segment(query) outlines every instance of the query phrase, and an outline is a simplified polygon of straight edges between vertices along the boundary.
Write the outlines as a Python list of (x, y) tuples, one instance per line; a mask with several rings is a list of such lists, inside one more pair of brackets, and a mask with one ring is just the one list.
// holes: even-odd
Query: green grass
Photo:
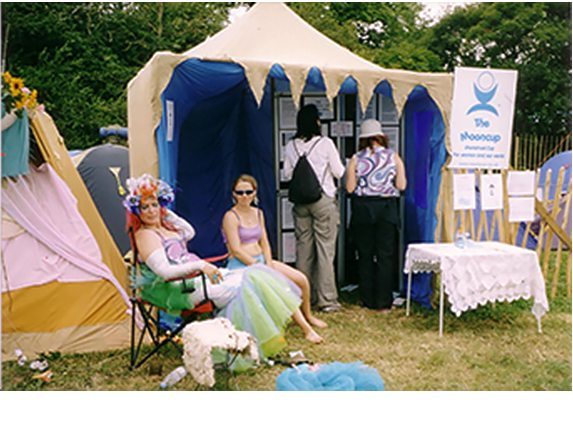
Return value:
[[(530, 311), (531, 302), (522, 300), (511, 303), (489, 304), (457, 317), (446, 309), (444, 337), (438, 338), (438, 313), (414, 305), (412, 314), (406, 318), (404, 309), (397, 309), (388, 314), (382, 314), (358, 307), (355, 294), (342, 293), (343, 311), (320, 316), (330, 324), (328, 328), (321, 331), (327, 342), (318, 346), (307, 344), (298, 328), (290, 325), (287, 331), (288, 350), (303, 350), (306, 356), (315, 363), (336, 361), (349, 362), (360, 360), (377, 369), (385, 382), (387, 390), (571, 390), (571, 358), (572, 352), (571, 299), (566, 297), (565, 280), (561, 280), (558, 297), (550, 302), (550, 310), (543, 319), (543, 334), (538, 334), (535, 319)], [(3, 386), (5, 390), (157, 390), (162, 377), (183, 362), (175, 348), (169, 348), (134, 372), (128, 369), (129, 349), (109, 352), (65, 355), (50, 362), (50, 367), (54, 374), (52, 381), (48, 383), (32, 379), (33, 371), (9, 361), (3, 365)], [(262, 367), (237, 375), (230, 382), (230, 390), (274, 390), (276, 377), (286, 368), (282, 366)], [(172, 389), (181, 390), (193, 390), (199, 388), (191, 377), (187, 377)], [(226, 390), (224, 374), (219, 374), (216, 390)], [(150, 375), (153, 366), (161, 366), (163, 375)]]

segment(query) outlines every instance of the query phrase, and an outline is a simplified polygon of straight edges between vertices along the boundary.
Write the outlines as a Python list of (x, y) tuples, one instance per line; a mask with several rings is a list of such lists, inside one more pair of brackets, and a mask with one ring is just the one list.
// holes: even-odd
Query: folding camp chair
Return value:
[[(132, 295), (130, 299), (132, 304), (131, 342), (130, 351), (130, 369), (135, 369), (139, 367), (166, 345), (170, 343), (182, 351), (181, 347), (175, 340), (178, 334), (190, 323), (204, 317), (212, 318), (215, 307), (213, 303), (209, 298), (207, 292), (206, 274), (200, 273), (195, 273), (188, 276), (173, 280), (186, 280), (194, 277), (201, 276), (205, 293), (205, 299), (191, 309), (182, 311), (179, 316), (181, 320), (179, 324), (172, 329), (166, 330), (160, 321), (160, 312), (166, 308), (157, 307), (141, 298), (139, 288), (132, 286)], [(133, 243), (130, 275), (133, 283), (140, 272), (137, 245)], [(143, 341), (147, 332), (153, 343), (152, 350), (144, 354), (142, 350)], [(226, 259), (229, 255), (225, 255), (204, 260), (215, 263)], [(138, 314), (141, 315), (142, 327), (137, 338), (138, 328), (136, 321)], [(135, 241), (132, 228), (129, 228), (130, 240)]]

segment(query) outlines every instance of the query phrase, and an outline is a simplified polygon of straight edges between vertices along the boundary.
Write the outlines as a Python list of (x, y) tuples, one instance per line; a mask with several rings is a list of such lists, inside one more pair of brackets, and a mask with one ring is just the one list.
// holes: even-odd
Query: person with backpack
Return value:
[(297, 131), (293, 139), (287, 143), (285, 151), (284, 176), (286, 180), (290, 180), (289, 189), (289, 199), (294, 205), (293, 209), (296, 243), (296, 267), (310, 279), (312, 287), (312, 299), (320, 311), (333, 312), (340, 309), (334, 269), (334, 259), (340, 218), (336, 197), (337, 188), (334, 179), (341, 179), (345, 170), (336, 147), (330, 138), (321, 136), (321, 128), (318, 108), (314, 105), (304, 105), (297, 114)]
[(387, 136), (383, 133), (379, 122), (374, 119), (367, 119), (361, 125), (359, 140), (359, 150), (349, 161), (346, 179), (347, 192), (353, 195), (351, 199), (351, 226), (358, 253), (359, 292), (362, 303), (368, 308), (385, 312), (391, 310), (393, 299), (393, 291), (398, 290), (398, 244), (400, 220), (399, 215), (399, 192), (405, 190), (407, 182), (404, 164), (396, 152), (389, 147)]

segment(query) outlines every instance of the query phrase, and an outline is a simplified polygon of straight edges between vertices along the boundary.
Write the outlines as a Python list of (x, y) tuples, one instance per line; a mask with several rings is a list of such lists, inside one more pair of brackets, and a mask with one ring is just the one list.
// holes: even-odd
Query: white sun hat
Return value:
[(369, 138), (377, 136), (386, 136), (382, 131), (379, 121), (372, 119), (367, 119), (363, 121), (360, 127), (360, 133), (359, 138), (361, 139), (365, 138)]

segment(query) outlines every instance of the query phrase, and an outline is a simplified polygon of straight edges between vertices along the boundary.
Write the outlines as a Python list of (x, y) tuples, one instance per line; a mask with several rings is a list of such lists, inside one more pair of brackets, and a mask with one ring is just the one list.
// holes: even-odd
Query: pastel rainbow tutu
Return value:
[(291, 281), (281, 274), (264, 265), (257, 264), (241, 270), (233, 271), (233, 274), (242, 274), (241, 282), (236, 291), (234, 298), (217, 313), (217, 317), (224, 317), (230, 320), (236, 329), (248, 332), (257, 339), (260, 357), (266, 358), (276, 354), (286, 347), (284, 330), (294, 312), (298, 309), (301, 303), (301, 290)]

